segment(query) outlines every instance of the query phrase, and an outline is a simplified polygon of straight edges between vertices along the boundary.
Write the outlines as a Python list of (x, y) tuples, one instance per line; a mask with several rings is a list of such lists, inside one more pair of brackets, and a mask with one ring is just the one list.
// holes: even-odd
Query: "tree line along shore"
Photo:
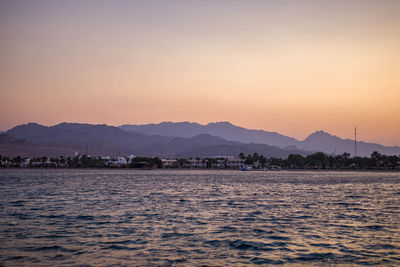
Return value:
[(260, 169), (264, 170), (299, 169), (320, 169), (333, 170), (337, 169), (356, 170), (400, 170), (400, 156), (389, 156), (374, 152), (368, 157), (353, 157), (348, 153), (344, 153), (340, 155), (328, 155), (322, 152), (317, 152), (307, 156), (303, 156), (299, 154), (291, 154), (285, 159), (272, 157), (268, 158), (256, 153), (245, 155), (241, 153), (236, 157), (209, 157), (201, 158), (197, 157), (181, 158), (177, 158), (171, 157), (167, 158), (134, 156), (133, 155), (120, 157), (75, 155), (74, 157), (36, 157), (28, 158), (18, 156), (11, 158), (0, 155), (0, 167), (3, 168), (126, 168), (145, 169), (168, 168), (205, 169), (241, 169), (249, 167), (254, 170)]

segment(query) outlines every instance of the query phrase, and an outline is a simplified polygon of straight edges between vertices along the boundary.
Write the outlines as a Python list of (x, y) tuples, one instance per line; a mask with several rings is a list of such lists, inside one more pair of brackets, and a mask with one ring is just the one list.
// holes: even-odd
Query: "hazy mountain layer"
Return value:
[[(329, 154), (336, 153), (336, 154), (349, 153), (353, 156), (355, 152), (355, 144), (354, 140), (346, 139), (342, 139), (336, 136), (330, 134), (323, 131), (318, 131), (308, 136), (305, 140), (298, 143), (297, 147), (310, 151), (322, 151)], [(383, 154), (390, 155), (400, 155), (400, 147), (394, 146), (383, 146), (379, 144), (362, 142), (363, 141), (357, 141), (357, 156), (370, 156), (372, 152), (376, 151)]]
[(20, 125), (9, 130), (7, 134), (19, 139), (24, 139), (32, 143), (53, 147), (58, 147), (75, 149), (78, 151), (85, 151), (87, 146), (90, 154), (95, 155), (117, 155), (131, 153), (138, 151), (142, 151), (147, 146), (156, 143), (161, 143), (169, 140), (171, 138), (156, 136), (149, 136), (138, 133), (132, 133), (124, 131), (115, 127), (104, 125), (97, 125), (70, 123), (63, 123), (49, 127), (33, 123), (28, 124)]
[[(235, 141), (228, 141), (220, 137), (213, 136), (208, 134), (200, 134), (190, 138), (176, 137), (171, 137), (156, 135), (146, 135), (141, 133), (129, 132), (113, 126), (70, 123), (63, 123), (49, 127), (33, 123), (16, 126), (7, 132), (8, 138), (13, 138), (25, 140), (29, 143), (29, 151), (23, 155), (29, 156), (28, 154), (36, 155), (42, 153), (45, 155), (46, 149), (51, 148), (57, 149), (62, 152), (67, 156), (71, 156), (74, 150), (80, 153), (85, 152), (87, 146), (90, 155), (109, 155), (113, 156), (131, 154), (153, 156), (237, 156), (240, 152), (247, 153), (252, 153), (256, 152), (271, 157), (285, 157), (292, 153), (299, 153), (304, 155), (308, 152), (295, 149), (284, 149), (263, 144), (246, 144)], [(8, 145), (1, 150), (3, 155), (14, 154), (13, 147)], [(18, 146), (18, 151), (21, 151), (22, 146)]]
[(220, 137), (226, 140), (247, 143), (251, 143), (268, 144), (283, 147), (294, 145), (298, 142), (296, 139), (274, 132), (269, 132), (261, 130), (250, 130), (242, 127), (236, 126), (228, 122), (209, 123), (206, 125), (202, 125), (197, 123), (183, 122), (179, 122), (175, 123), (171, 122), (164, 122), (157, 124), (135, 125), (123, 125), (118, 128), (128, 131), (151, 135), (157, 134), (160, 135), (174, 137), (192, 137), (201, 134), (207, 134)]
[[(192, 137), (203, 133), (220, 137), (227, 140), (240, 142), (247, 144), (251, 143), (266, 144), (272, 146), (277, 146), (283, 148), (291, 148), (295, 150), (297, 148), (310, 151), (321, 151), (328, 154), (341, 154), (347, 152), (354, 156), (354, 140), (344, 139), (334, 136), (322, 131), (318, 131), (312, 134), (302, 141), (275, 132), (271, 132), (260, 130), (252, 130), (237, 126), (227, 122), (222, 122), (210, 123), (206, 125), (202, 125), (197, 123), (183, 122), (163, 122), (158, 124), (134, 125), (123, 125), (118, 128), (128, 131), (146, 134), (155, 134), (174, 137)], [(396, 155), (400, 154), (400, 147), (394, 146), (391, 147), (373, 143), (367, 143), (362, 141), (357, 143), (357, 156), (369, 156), (374, 151), (388, 155)]]
[[(64, 147), (47, 146), (43, 145), (30, 143), (25, 140), (17, 139), (7, 134), (0, 134), (0, 155), (4, 156), (13, 157), (17, 156), (26, 157), (39, 157), (44, 156), (54, 157), (62, 155), (71, 156), (78, 150)], [(80, 149), (78, 152), (82, 152)]]

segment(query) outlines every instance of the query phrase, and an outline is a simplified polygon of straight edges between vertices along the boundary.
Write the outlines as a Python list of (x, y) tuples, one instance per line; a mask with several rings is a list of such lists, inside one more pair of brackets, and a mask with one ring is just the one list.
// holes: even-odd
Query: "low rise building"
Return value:
[(188, 168), (204, 168), (206, 167), (206, 163), (203, 160), (199, 159), (189, 159), (183, 166), (183, 167)]
[(239, 169), (243, 168), (245, 164), (244, 163), (245, 160), (244, 159), (236, 158), (228, 158), (227, 161), (227, 168), (232, 169)]
[(22, 167), (28, 167), (30, 164), (31, 159), (29, 158), (28, 158), (24, 159), (24, 161), (19, 165)]
[(174, 158), (162, 158), (161, 160), (163, 164), (163, 168), (173, 168), (178, 166), (178, 161)]
[(111, 166), (116, 167), (126, 166), (128, 162), (126, 158), (124, 157), (118, 157), (111, 159)]
[(214, 161), (211, 166), (213, 167), (211, 168), (221, 169), (226, 167), (226, 161), (221, 159), (217, 159), (219, 160)]

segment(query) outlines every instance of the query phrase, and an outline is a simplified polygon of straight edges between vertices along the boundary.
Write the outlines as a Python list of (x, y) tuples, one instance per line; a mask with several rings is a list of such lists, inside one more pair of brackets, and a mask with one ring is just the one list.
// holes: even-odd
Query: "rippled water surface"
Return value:
[(353, 265), (400, 265), (400, 173), (336, 172), (261, 172), (221, 171), (175, 171), (165, 170), (145, 171), (123, 170), (0, 170), (0, 265), (11, 266), (41, 266), (80, 265), (107, 266), (111, 265), (148, 266), (168, 265), (183, 266), (212, 266), (273, 264), (324, 265), (334, 264)]

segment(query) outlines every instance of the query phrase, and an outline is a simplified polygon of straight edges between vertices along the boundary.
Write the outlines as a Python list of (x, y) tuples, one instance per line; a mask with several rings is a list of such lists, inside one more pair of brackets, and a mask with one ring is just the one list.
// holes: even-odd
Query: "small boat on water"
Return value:
[(252, 167), (250, 166), (244, 166), (243, 168), (242, 166), (242, 171), (251, 171), (252, 169)]

